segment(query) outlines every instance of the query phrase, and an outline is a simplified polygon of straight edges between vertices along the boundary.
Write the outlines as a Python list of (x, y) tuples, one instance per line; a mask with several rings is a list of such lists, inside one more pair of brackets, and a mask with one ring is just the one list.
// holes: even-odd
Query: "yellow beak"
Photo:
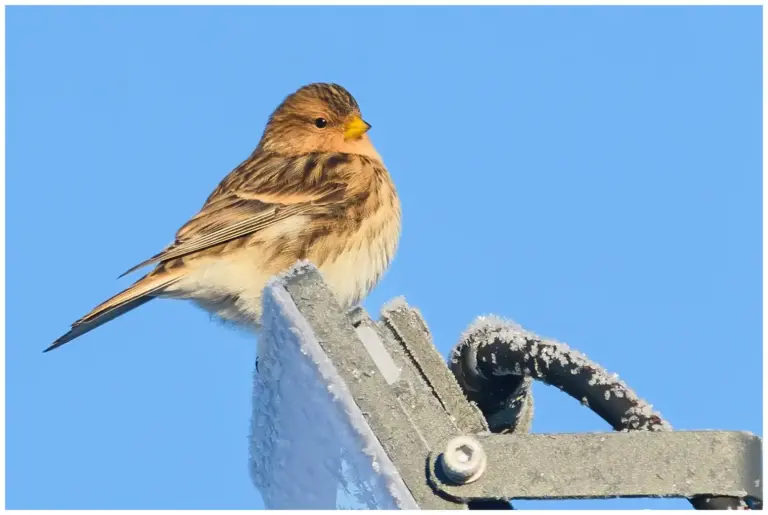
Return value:
[(344, 127), (344, 136), (345, 140), (356, 139), (360, 137), (368, 131), (371, 127), (371, 125), (364, 121), (361, 117), (354, 115), (345, 122)]

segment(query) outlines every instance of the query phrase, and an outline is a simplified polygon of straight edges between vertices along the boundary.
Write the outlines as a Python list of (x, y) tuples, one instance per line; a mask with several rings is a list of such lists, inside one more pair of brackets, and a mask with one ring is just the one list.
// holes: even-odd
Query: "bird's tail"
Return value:
[(99, 305), (86, 315), (74, 323), (69, 331), (50, 345), (44, 352), (52, 350), (132, 310), (153, 299), (159, 291), (180, 279), (180, 275), (171, 275), (167, 273), (160, 274), (150, 274), (140, 279), (130, 287)]

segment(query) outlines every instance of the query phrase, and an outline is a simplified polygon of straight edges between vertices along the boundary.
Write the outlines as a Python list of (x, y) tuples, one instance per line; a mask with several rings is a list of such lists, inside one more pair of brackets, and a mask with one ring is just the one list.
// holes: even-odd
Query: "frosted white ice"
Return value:
[[(611, 396), (626, 397), (637, 405), (628, 410), (622, 422), (631, 423), (642, 417), (647, 418), (658, 416), (662, 423), (653, 426), (653, 430), (671, 430), (671, 425), (662, 419), (660, 415), (653, 410), (653, 406), (640, 398), (619, 378), (618, 374), (610, 374), (580, 352), (569, 348), (566, 344), (550, 340), (544, 340), (535, 334), (524, 329), (518, 323), (491, 315), (478, 317), (465, 331), (455, 351), (462, 347), (461, 343), (473, 343), (477, 345), (496, 340), (506, 342), (514, 349), (521, 350), (529, 347), (525, 358), (536, 357), (549, 364), (555, 362), (572, 367), (571, 373), (576, 374), (584, 370), (589, 371), (590, 377), (588, 382), (589, 386), (604, 385), (609, 388), (605, 393), (605, 399), (610, 400)], [(531, 371), (515, 363), (513, 369), (503, 369), (499, 366), (494, 372), (498, 375), (538, 375), (540, 371)], [(472, 348), (476, 357), (476, 348), (473, 344)], [(586, 398), (581, 401), (586, 404)]]
[(408, 304), (403, 296), (398, 296), (388, 301), (382, 306), (381, 311), (383, 312), (390, 311), (394, 311), (403, 308), (407, 308)]
[(250, 444), (250, 468), (253, 482), (260, 491), (267, 509), (418, 509), (417, 505), (391, 462), (367, 424), (345, 385), (320, 346), (309, 325), (279, 281), (272, 281), (265, 290), (262, 333), (259, 339), (259, 369), (254, 378), (253, 409)]

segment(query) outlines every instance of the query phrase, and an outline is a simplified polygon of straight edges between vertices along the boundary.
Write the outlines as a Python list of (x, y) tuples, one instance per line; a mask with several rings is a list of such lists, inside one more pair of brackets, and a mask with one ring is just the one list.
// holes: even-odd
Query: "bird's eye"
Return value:
[(321, 129), (326, 127), (327, 125), (327, 120), (324, 118), (318, 118), (316, 119), (315, 119), (314, 123), (316, 127)]

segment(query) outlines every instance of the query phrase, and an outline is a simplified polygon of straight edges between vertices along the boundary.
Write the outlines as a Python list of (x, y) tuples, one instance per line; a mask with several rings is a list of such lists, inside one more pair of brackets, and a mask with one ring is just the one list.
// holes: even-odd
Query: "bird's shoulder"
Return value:
[(218, 185), (206, 200), (203, 209), (207, 206), (228, 197), (237, 197), (242, 199), (263, 200), (268, 204), (291, 204), (314, 201), (327, 197), (330, 192), (337, 192), (336, 200), (343, 200), (342, 191), (355, 190), (372, 178), (383, 165), (365, 156), (344, 153), (316, 152), (290, 156), (258, 150), (228, 174)]
[(246, 160), (230, 172), (218, 185), (206, 200), (199, 212), (180, 228), (176, 235), (177, 243), (239, 222), (244, 219), (264, 218), (266, 225), (272, 219), (277, 220), (280, 213), (284, 216), (311, 213), (320, 216), (341, 211), (347, 206), (356, 206), (364, 203), (375, 189), (374, 184), (382, 175), (389, 179), (386, 169), (379, 161), (360, 155), (340, 153), (311, 153), (293, 156), (256, 151)]

